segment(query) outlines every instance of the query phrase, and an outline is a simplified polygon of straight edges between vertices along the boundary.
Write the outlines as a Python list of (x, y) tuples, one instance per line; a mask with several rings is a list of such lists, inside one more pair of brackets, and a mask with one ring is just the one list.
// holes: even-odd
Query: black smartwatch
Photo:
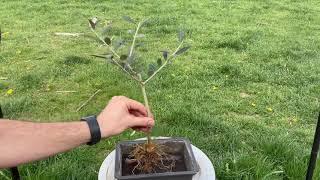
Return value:
[(87, 143), (87, 145), (93, 145), (97, 143), (101, 140), (101, 133), (100, 129), (96, 116), (94, 115), (95, 116), (90, 116), (82, 118), (81, 121), (86, 121), (89, 127), (90, 132), (91, 136), (91, 138), (90, 142)]

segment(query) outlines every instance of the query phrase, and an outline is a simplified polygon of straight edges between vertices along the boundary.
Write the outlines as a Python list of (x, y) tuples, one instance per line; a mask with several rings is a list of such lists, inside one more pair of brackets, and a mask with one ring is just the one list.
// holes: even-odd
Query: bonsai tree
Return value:
[[(144, 103), (148, 111), (149, 117), (151, 113), (146, 89), (147, 84), (169, 64), (171, 64), (175, 58), (187, 51), (191, 47), (184, 44), (184, 32), (180, 31), (178, 34), (178, 41), (179, 43), (174, 51), (170, 52), (167, 50), (161, 50), (161, 57), (156, 60), (156, 62), (148, 65), (147, 78), (142, 78), (142, 72), (139, 67), (139, 62), (137, 62), (137, 56), (138, 52), (137, 49), (141, 44), (137, 40), (145, 36), (139, 33), (139, 30), (144, 27), (150, 22), (149, 19), (143, 20), (139, 22), (127, 16), (123, 16), (123, 19), (132, 25), (135, 29), (134, 31), (130, 30), (128, 32), (133, 36), (127, 48), (128, 41), (116, 37), (109, 34), (112, 28), (112, 23), (110, 22), (106, 23), (103, 27), (98, 27), (102, 25), (96, 17), (89, 20), (89, 26), (91, 30), (106, 48), (108, 52), (101, 55), (94, 55), (95, 57), (102, 58), (115, 65), (125, 74), (140, 85), (142, 94), (144, 99)], [(171, 158), (165, 151), (165, 146), (153, 142), (151, 138), (151, 130), (146, 134), (147, 138), (147, 142), (142, 146), (138, 144), (130, 154), (131, 160), (127, 163), (133, 162), (137, 163), (132, 172), (133, 174), (136, 169), (144, 173), (152, 173), (158, 168), (170, 171), (175, 166), (174, 158)], [(127, 53), (120, 54), (120, 48), (127, 50)], [(168, 161), (171, 163), (164, 163), (164, 160)]]

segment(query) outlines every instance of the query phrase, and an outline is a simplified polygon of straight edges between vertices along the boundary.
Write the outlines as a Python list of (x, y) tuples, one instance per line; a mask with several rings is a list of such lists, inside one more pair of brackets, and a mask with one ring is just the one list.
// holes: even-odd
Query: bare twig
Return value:
[[(142, 21), (138, 23), (135, 33), (133, 37), (133, 40), (131, 45), (130, 50), (128, 57), (129, 59), (133, 54), (133, 52), (135, 44), (136, 38), (138, 34), (138, 32), (141, 26), (144, 21)], [(128, 67), (133, 73), (137, 75), (137, 74), (130, 65), (129, 63), (128, 66)], [(142, 78), (141, 81), (142, 83)]]
[(98, 90), (87, 99), (82, 105), (77, 108), (76, 112), (80, 111), (80, 110), (90, 102), (101, 90), (100, 88), (99, 90)]
[(57, 32), (55, 33), (54, 34), (54, 35), (59, 36), (64, 36), (79, 37), (80, 35), (84, 35), (84, 33), (73, 33), (61, 32)]
[(74, 93), (78, 91), (76, 91), (55, 91), (58, 93)]
[(91, 31), (95, 34), (98, 39), (106, 46), (107, 46), (112, 53), (118, 58), (120, 58), (120, 57), (111, 46), (106, 43), (97, 33), (94, 29), (90, 26)]
[(137, 28), (133, 38), (132, 44), (130, 49), (129, 56), (130, 58), (132, 56), (135, 43), (138, 32), (141, 26), (141, 22), (139, 22), (137, 26)]
[[(142, 82), (143, 81), (141, 81), (135, 76), (134, 76), (129, 72), (125, 69), (119, 64), (118, 67), (123, 71), (129, 75), (132, 79), (138, 82), (139, 82), (140, 85)], [(113, 62), (115, 62), (114, 59)]]
[(170, 56), (162, 65), (162, 66), (159, 67), (149, 78), (142, 83), (143, 84), (145, 84), (151, 80), (156, 74), (162, 70), (162, 68), (164, 68), (170, 60), (176, 57), (175, 54), (179, 50), (183, 43), (183, 40), (176, 49)]

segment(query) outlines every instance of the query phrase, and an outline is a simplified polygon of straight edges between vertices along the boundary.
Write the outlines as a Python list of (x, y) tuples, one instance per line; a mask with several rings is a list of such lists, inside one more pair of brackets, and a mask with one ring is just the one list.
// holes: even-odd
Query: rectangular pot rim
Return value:
[[(166, 141), (171, 140), (184, 141), (188, 144), (191, 144), (190, 140), (186, 138), (182, 137), (171, 137), (167, 138), (158, 138), (160, 139), (155, 138), (154, 140), (159, 141)], [(121, 141), (117, 143), (117, 146), (123, 144), (127, 143), (134, 144), (141, 142), (145, 142), (147, 140), (143, 139), (140, 139), (136, 140), (127, 140)]]
[[(172, 176), (177, 176), (192, 175), (196, 174), (199, 170), (199, 166), (195, 158), (192, 150), (190, 141), (186, 138), (180, 137), (171, 137), (167, 138), (163, 138), (157, 139), (156, 140), (161, 142), (162, 141), (180, 141), (184, 142), (189, 153), (191, 161), (195, 162), (195, 163), (191, 170), (186, 171), (172, 172), (157, 173), (151, 174), (130, 175), (126, 176), (122, 176), (121, 173), (121, 163), (117, 167), (115, 163), (115, 177), (120, 180), (123, 179), (130, 179), (145, 178), (157, 176), (157, 177)], [(122, 153), (117, 153), (118, 150), (120, 149), (121, 145), (128, 144), (135, 144), (144, 142), (147, 140), (124, 140), (126, 141), (121, 141), (117, 144), (116, 149), (116, 158), (115, 161), (121, 162), (121, 158), (120, 155)]]
[(118, 180), (125, 179), (132, 179), (143, 178), (154, 177), (156, 175), (157, 177), (174, 176), (189, 175), (193, 175), (197, 173), (196, 171), (182, 171), (178, 172), (170, 172), (162, 173), (146, 174), (136, 175), (132, 176), (134, 175), (125, 176), (119, 175), (121, 176), (115, 175), (115, 176)]

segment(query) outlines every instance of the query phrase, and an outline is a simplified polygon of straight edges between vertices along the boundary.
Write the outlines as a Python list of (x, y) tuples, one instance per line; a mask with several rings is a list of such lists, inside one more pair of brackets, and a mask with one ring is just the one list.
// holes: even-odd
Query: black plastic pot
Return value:
[(171, 138), (167, 139), (157, 139), (155, 143), (163, 144), (175, 150), (173, 151), (179, 152), (183, 155), (186, 171), (169, 172), (149, 174), (129, 175), (122, 175), (123, 166), (122, 163), (123, 155), (128, 154), (132, 150), (134, 145), (138, 144), (142, 144), (146, 142), (145, 140), (133, 141), (125, 141), (118, 143), (116, 148), (115, 171), (115, 178), (119, 180), (132, 180), (136, 179), (143, 180), (149, 179), (147, 180), (192, 180), (192, 176), (196, 174), (199, 170), (199, 167), (195, 159), (191, 146), (190, 141), (184, 138)]

